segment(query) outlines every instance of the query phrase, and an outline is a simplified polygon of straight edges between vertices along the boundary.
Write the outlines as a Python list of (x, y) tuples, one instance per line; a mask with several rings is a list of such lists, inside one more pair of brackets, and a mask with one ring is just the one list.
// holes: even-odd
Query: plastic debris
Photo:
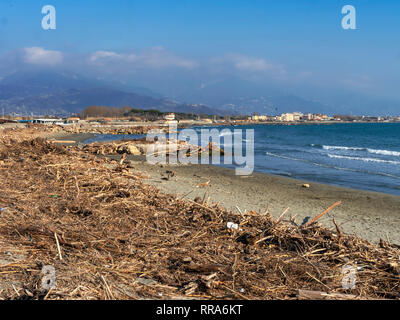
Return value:
[(304, 224), (308, 223), (308, 221), (309, 221), (311, 217), (309, 216), (308, 216), (304, 218), (302, 223), (300, 224), (302, 225), (306, 225)]
[(235, 223), (231, 222), (228, 222), (227, 224), (227, 228), (229, 229), (233, 229), (237, 230), (239, 229), (239, 225)]

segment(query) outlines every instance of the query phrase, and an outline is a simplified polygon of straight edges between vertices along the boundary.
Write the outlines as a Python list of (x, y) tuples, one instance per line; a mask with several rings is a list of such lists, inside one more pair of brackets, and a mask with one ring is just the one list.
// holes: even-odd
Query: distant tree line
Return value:
[(94, 117), (92, 118), (103, 117), (107, 117), (113, 118), (120, 117), (124, 116), (124, 114), (129, 112), (132, 108), (124, 106), (125, 107), (118, 108), (114, 107), (98, 106), (90, 106), (86, 108), (79, 114), (79, 117), (84, 119)]
[[(162, 119), (164, 115), (165, 115), (171, 112), (162, 112), (156, 109), (143, 109), (133, 108), (128, 106), (124, 106), (120, 108), (115, 107), (97, 106), (89, 106), (79, 113), (79, 117), (82, 119), (93, 118), (126, 118), (134, 120), (147, 120), (152, 121)], [(195, 119), (198, 117), (193, 113), (181, 113), (175, 113), (175, 118), (179, 120), (188, 119)], [(201, 116), (206, 116), (211, 117), (203, 114)]]

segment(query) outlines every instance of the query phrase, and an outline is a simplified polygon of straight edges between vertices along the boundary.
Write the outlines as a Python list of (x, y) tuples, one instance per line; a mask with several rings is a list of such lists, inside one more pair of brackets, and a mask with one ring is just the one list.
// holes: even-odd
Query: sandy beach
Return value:
[[(192, 200), (198, 197), (210, 203), (218, 203), (227, 209), (238, 213), (253, 210), (259, 212), (264, 212), (268, 209), (273, 216), (278, 217), (288, 208), (285, 218), (295, 217), (297, 223), (301, 223), (306, 218), (315, 216), (337, 201), (342, 201), (341, 205), (335, 208), (319, 221), (323, 226), (334, 229), (333, 217), (345, 233), (352, 234), (376, 243), (381, 239), (400, 246), (400, 197), (382, 193), (347, 188), (255, 172), (248, 176), (236, 176), (234, 170), (212, 165), (152, 165), (147, 163), (144, 156), (136, 156), (128, 155), (127, 160), (131, 161), (136, 170), (143, 171), (151, 178), (145, 180), (146, 183), (156, 186), (166, 193), (174, 194)], [(88, 134), (59, 134), (50, 137), (65, 140), (71, 140), (81, 143), (94, 135)], [(168, 171), (173, 171), (175, 175), (167, 180)], [(210, 182), (204, 187), (197, 187), (200, 183)], [(302, 184), (309, 184), (311, 188), (305, 188)], [(117, 159), (121, 156), (108, 156)]]
[[(345, 233), (354, 234), (372, 242), (378, 242), (381, 238), (395, 244), (400, 244), (400, 197), (381, 193), (371, 192), (328, 185), (259, 173), (254, 173), (249, 176), (236, 176), (233, 170), (211, 165), (151, 165), (143, 160), (133, 156), (129, 156), (137, 170), (145, 172), (151, 178), (144, 181), (158, 187), (165, 192), (175, 194), (192, 200), (199, 196), (212, 203), (217, 202), (227, 209), (235, 212), (252, 210), (261, 212), (265, 212), (268, 207), (273, 216), (278, 217), (285, 209), (290, 208), (285, 217), (295, 217), (297, 223), (302, 223), (304, 218), (315, 216), (337, 201), (342, 201), (341, 205), (333, 209), (330, 213), (320, 220), (321, 224), (329, 228), (334, 228), (333, 219), (334, 217)], [(167, 171), (173, 171), (175, 176), (166, 181)], [(196, 187), (200, 184), (210, 181), (207, 187)], [(305, 183), (310, 184), (310, 188), (302, 187)]]
[[(1, 278), (0, 299), (43, 299), (44, 293), (38, 289), (38, 261), (57, 269), (57, 290), (46, 294), (51, 299), (147, 299), (309, 299), (303, 292), (309, 292), (332, 299), (398, 299), (398, 236), (395, 229), (399, 222), (397, 211), (400, 197), (340, 188), (312, 183), (306, 188), (303, 181), (256, 173), (249, 176), (235, 176), (233, 170), (207, 165), (149, 165), (144, 157), (123, 154), (97, 156), (93, 151), (78, 146), (88, 137), (46, 133), (49, 142), (37, 136), (45, 131), (6, 132), (0, 149), (1, 191), (4, 196), (0, 201), (2, 223), (0, 237), (1, 252), (0, 259), (4, 271)], [(350, 294), (342, 287), (342, 267), (349, 262), (359, 266), (358, 284)], [(306, 216), (313, 218), (339, 200), (343, 203), (314, 223), (300, 225)], [(79, 147), (61, 148), (52, 139), (62, 140)], [(333, 228), (333, 217), (340, 227)]]

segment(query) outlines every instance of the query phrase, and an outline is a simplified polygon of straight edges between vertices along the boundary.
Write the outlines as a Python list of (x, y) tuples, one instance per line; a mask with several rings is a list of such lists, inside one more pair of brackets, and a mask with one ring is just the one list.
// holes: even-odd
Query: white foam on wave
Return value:
[(358, 172), (358, 170), (355, 170), (348, 168), (335, 167), (335, 166), (328, 165), (321, 163), (315, 162), (305, 159), (297, 158), (283, 155), (271, 153), (272, 152), (266, 152), (266, 156), (267, 155), (279, 158), (285, 159), (302, 162), (310, 164), (317, 166), (333, 169), (341, 170)]
[(400, 152), (396, 151), (386, 150), (373, 149), (367, 148), (367, 151), (370, 153), (384, 155), (392, 156), (396, 156), (400, 157)]
[(355, 147), (336, 146), (332, 146), (324, 145), (321, 147), (326, 150), (350, 150), (361, 151), (366, 150), (365, 148)]
[(400, 164), (400, 161), (385, 160), (381, 159), (371, 158), (364, 158), (358, 157), (344, 156), (338, 155), (328, 154), (328, 157), (332, 158), (343, 159), (352, 160), (356, 160), (366, 162), (370, 162), (387, 163), (396, 165)]
[(400, 157), (400, 152), (398, 151), (386, 150), (367, 148), (355, 147), (335, 146), (323, 145), (322, 148), (326, 150), (346, 150), (361, 151), (365, 151), (372, 154), (376, 154), (390, 156), (396, 156)]
[[(298, 161), (310, 164), (317, 166), (344, 171), (349, 171), (359, 173), (378, 175), (391, 177), (393, 178), (400, 179), (400, 176), (398, 176), (391, 174), (382, 172), (378, 172), (364, 171), (356, 169), (341, 167), (314, 162), (309, 160), (303, 159), (287, 156), (282, 155), (269, 152), (266, 152), (266, 155), (289, 160)], [(328, 156), (333, 157), (340, 157), (342, 156), (332, 155), (328, 154)]]

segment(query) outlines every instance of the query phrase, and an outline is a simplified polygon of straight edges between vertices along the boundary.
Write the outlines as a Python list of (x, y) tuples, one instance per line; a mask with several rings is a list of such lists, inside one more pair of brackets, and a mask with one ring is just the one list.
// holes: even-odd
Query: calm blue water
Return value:
[[(341, 186), (400, 195), (400, 124), (379, 123), (374, 124), (342, 124), (320, 125), (298, 125), (294, 126), (278, 125), (261, 125), (226, 127), (232, 129), (255, 129), (255, 143), (254, 147), (255, 159), (255, 171), (285, 176)], [(121, 139), (121, 136), (110, 136), (111, 139)], [(225, 127), (218, 127), (210, 127), (221, 130)], [(201, 128), (194, 128), (200, 132)]]

